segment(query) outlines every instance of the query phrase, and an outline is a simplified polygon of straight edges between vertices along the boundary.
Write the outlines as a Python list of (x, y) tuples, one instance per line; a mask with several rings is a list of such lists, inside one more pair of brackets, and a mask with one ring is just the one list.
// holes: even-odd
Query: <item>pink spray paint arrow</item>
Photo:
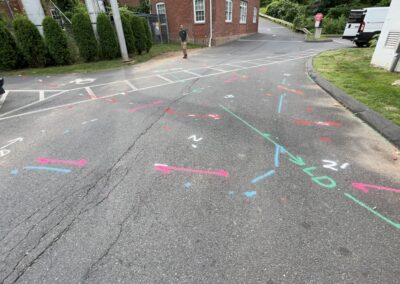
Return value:
[(222, 117), (218, 114), (195, 114), (180, 112), (178, 112), (172, 109), (168, 108), (165, 111), (165, 113), (177, 115), (193, 117), (199, 117), (212, 118), (216, 120), (220, 119)]
[(368, 184), (360, 183), (352, 183), (352, 186), (361, 191), (367, 193), (370, 191), (366, 188), (381, 190), (398, 193), (400, 193), (400, 189), (397, 189), (380, 186)]
[(324, 122), (320, 121), (316, 122), (303, 120), (294, 120), (293, 123), (300, 125), (318, 125), (333, 126), (337, 127), (342, 126), (342, 124), (337, 122), (331, 121)]
[(215, 175), (219, 176), (228, 177), (229, 175), (229, 173), (228, 172), (224, 170), (216, 171), (198, 170), (187, 168), (181, 168), (170, 166), (163, 164), (154, 164), (154, 169), (166, 173), (170, 173), (174, 171), (184, 171), (189, 172), (206, 174), (211, 175)]
[(74, 165), (81, 166), (85, 166), (87, 162), (86, 160), (82, 159), (80, 161), (62, 160), (55, 159), (43, 158), (39, 158), (38, 157), (37, 162), (41, 164), (58, 163)]

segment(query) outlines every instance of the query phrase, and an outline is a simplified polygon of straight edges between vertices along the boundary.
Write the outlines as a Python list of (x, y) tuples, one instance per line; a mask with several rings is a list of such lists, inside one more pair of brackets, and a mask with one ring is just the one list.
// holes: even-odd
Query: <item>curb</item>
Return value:
[(324, 43), (331, 42), (334, 40), (330, 39), (325, 39), (327, 40), (305, 40), (305, 42), (314, 43)]
[(351, 111), (358, 117), (364, 121), (400, 149), (400, 127), (385, 118), (381, 115), (374, 111), (370, 109), (365, 105), (359, 102), (329, 82), (316, 72), (313, 67), (313, 58), (310, 58), (307, 62), (306, 66), (307, 72), (312, 79), (317, 84), (331, 96)]

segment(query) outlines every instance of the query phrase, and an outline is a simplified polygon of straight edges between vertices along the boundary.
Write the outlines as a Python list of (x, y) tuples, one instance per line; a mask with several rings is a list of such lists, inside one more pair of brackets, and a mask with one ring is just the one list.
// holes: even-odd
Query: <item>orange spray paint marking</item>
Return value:
[(278, 85), (278, 89), (292, 93), (298, 95), (304, 95), (304, 92), (300, 90), (292, 89), (286, 87), (281, 85)]

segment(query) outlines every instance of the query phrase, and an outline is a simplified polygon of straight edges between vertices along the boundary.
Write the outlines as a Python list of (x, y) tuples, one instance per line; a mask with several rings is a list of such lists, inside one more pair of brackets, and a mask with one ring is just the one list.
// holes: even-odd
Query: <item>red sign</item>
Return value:
[(317, 13), (314, 17), (314, 20), (317, 21), (322, 21), (324, 17), (325, 16), (321, 13)]

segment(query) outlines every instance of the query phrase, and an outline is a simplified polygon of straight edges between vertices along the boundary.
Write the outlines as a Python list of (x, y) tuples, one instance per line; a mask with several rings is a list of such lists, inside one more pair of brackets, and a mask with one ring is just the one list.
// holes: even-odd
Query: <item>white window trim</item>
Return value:
[(254, 7), (253, 12), (253, 22), (254, 24), (257, 23), (257, 17), (258, 11), (257, 7)]
[(156, 4), (156, 7), (157, 15), (159, 15), (159, 11), (158, 7), (160, 6), (164, 6), (164, 11), (166, 11), (165, 7), (165, 3), (164, 2), (160, 2)]
[[(226, 0), (225, 5), (227, 5), (229, 1), (230, 4), (230, 6), (229, 4), (231, 10), (230, 11), (230, 19), (227, 19), (225, 15), (225, 22), (228, 23), (232, 23), (233, 15), (233, 1), (231, 0)], [(229, 9), (228, 11), (228, 16), (229, 14)]]
[(197, 24), (202, 24), (206, 22), (206, 11), (205, 0), (201, 0), (203, 1), (204, 13), (204, 20), (200, 21), (197, 21), (196, 18), (196, 8), (195, 4), (196, 0), (193, 0), (193, 7), (194, 19), (194, 23)]
[[(244, 1), (241, 0), (240, 3), (240, 24), (246, 24), (247, 22), (247, 17), (248, 9), (247, 11), (248, 6), (248, 2)], [(242, 7), (244, 8), (245, 12), (245, 19), (246, 20), (242, 21), (242, 15), (241, 10), (242, 12)]]

